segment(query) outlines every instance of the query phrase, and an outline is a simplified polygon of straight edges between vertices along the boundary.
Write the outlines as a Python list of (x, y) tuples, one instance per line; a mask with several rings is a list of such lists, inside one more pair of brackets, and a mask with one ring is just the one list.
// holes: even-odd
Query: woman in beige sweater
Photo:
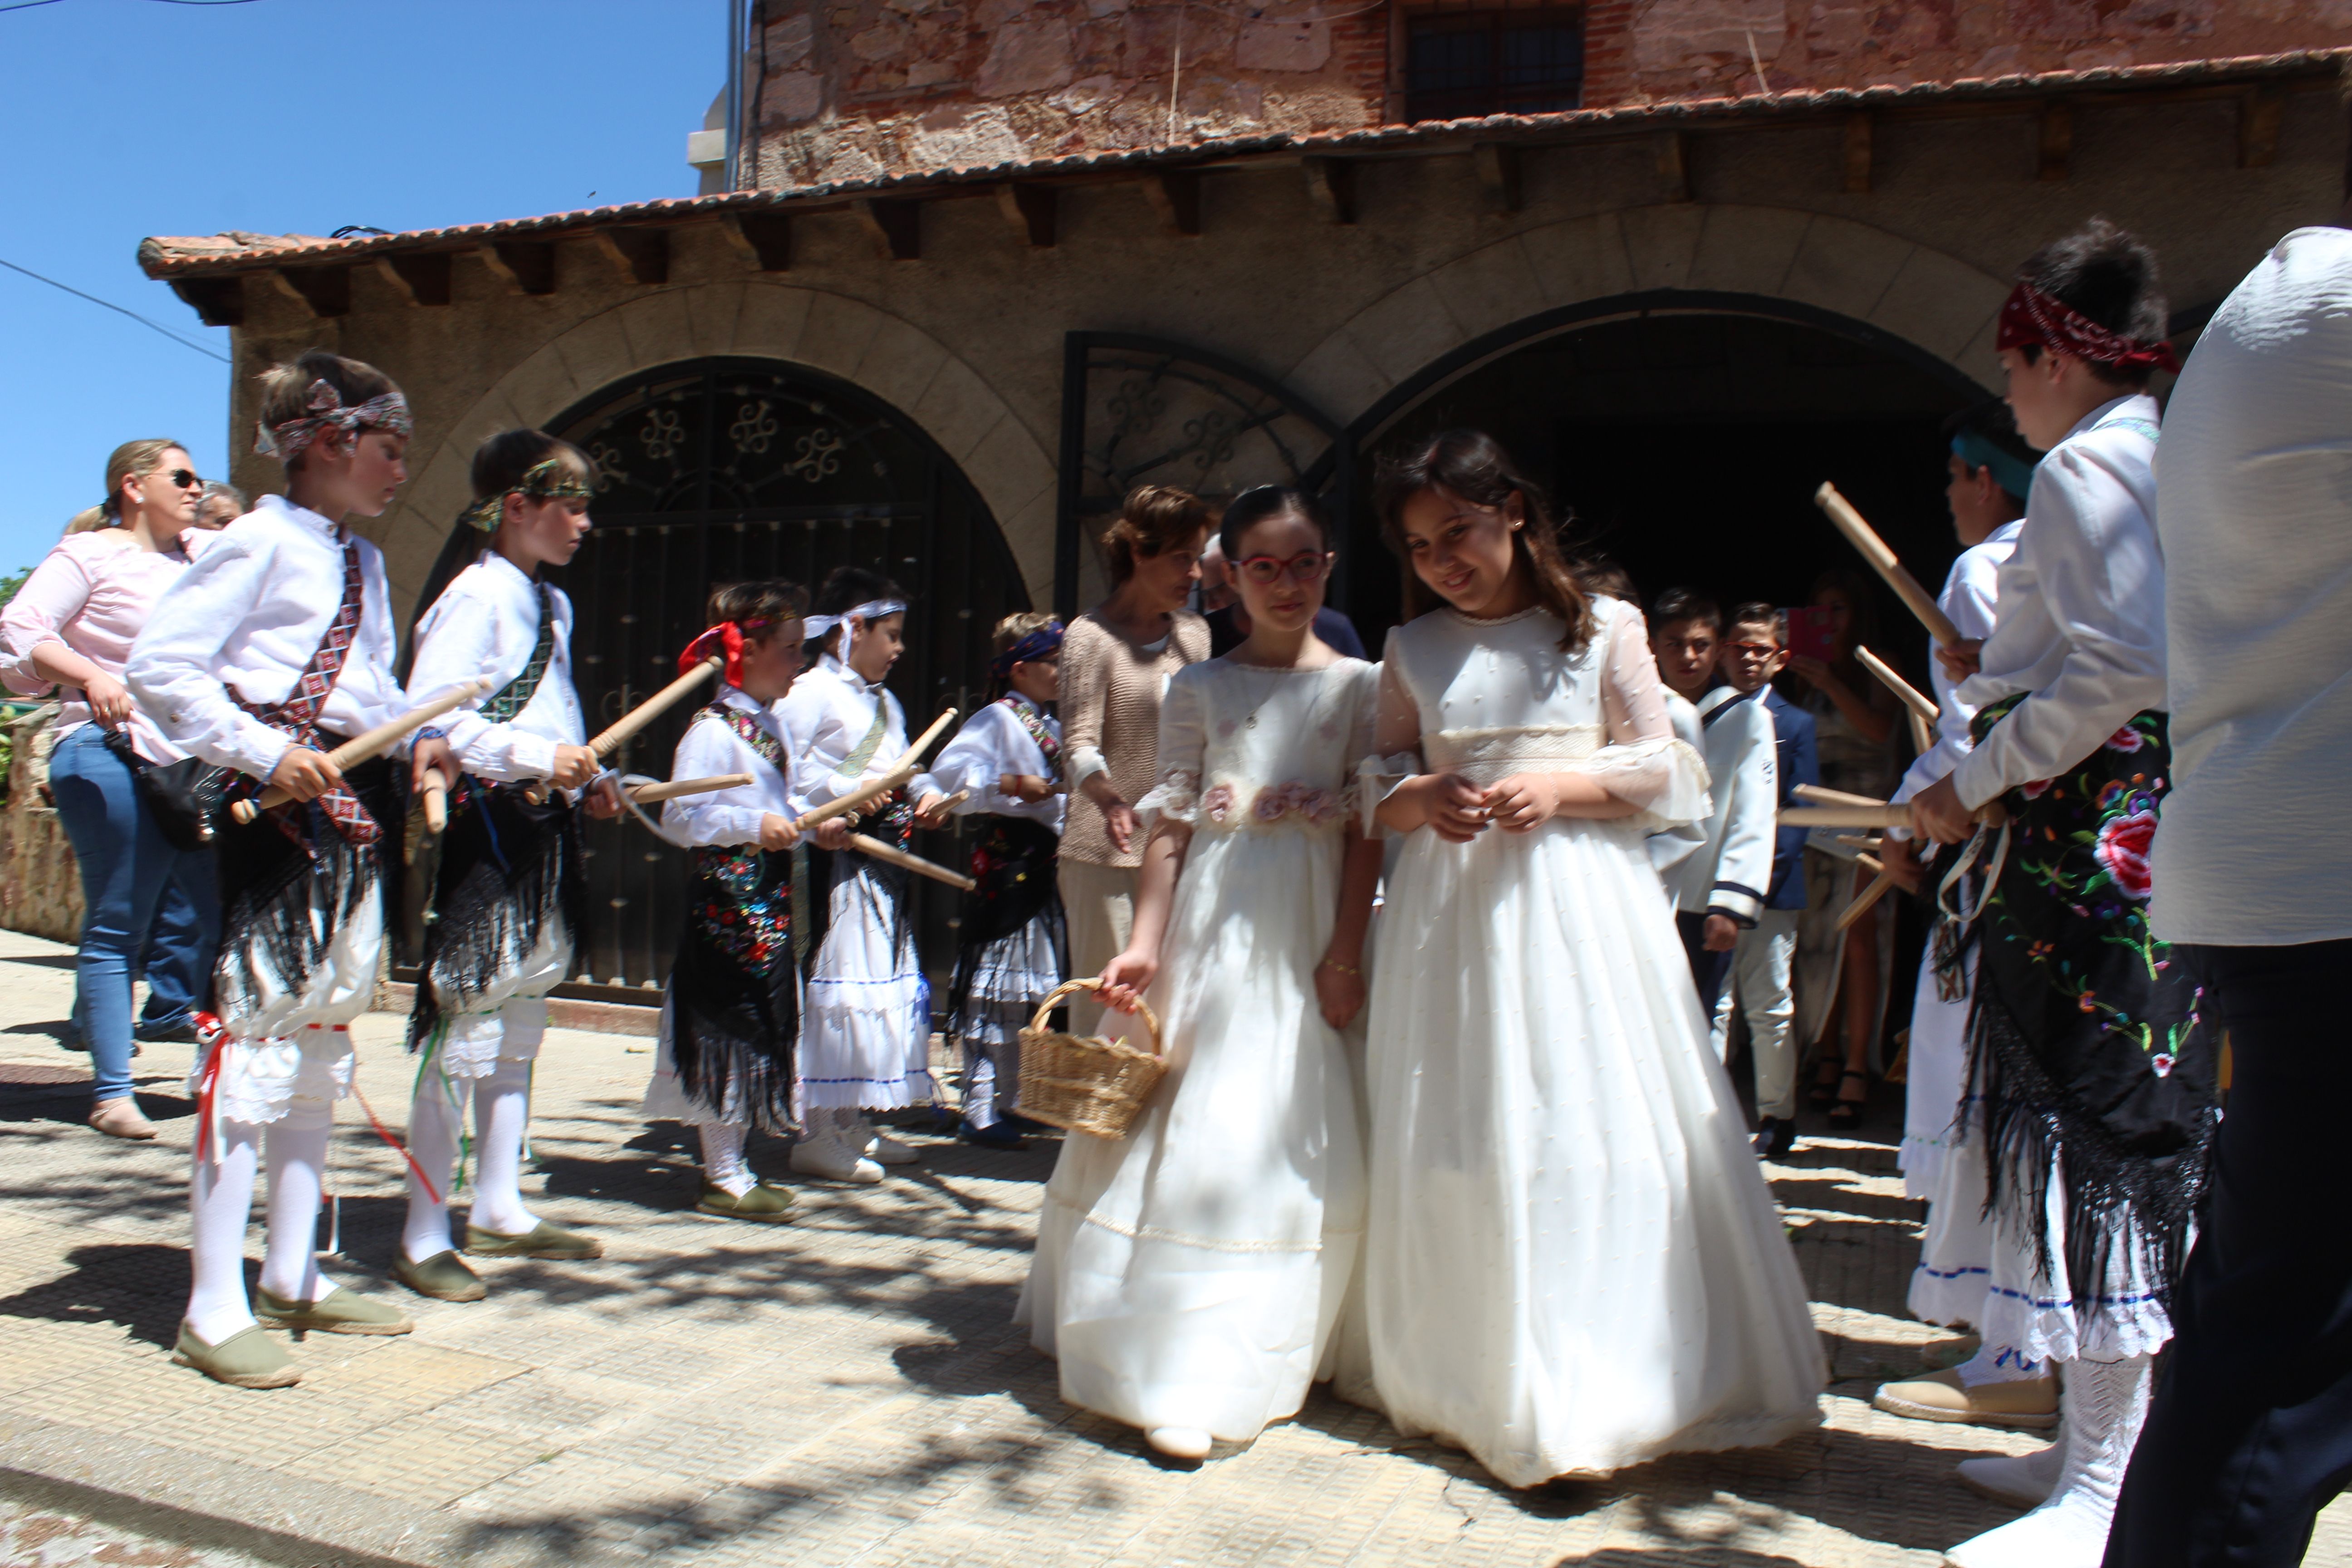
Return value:
[[(1060, 854), (1059, 881), (1067, 918), (1071, 973), (1096, 976), (1129, 942), (1141, 844), (1132, 804), (1155, 784), (1160, 708), (1168, 679), (1177, 669), (1209, 658), (1209, 631), (1204, 618), (1184, 607), (1200, 575), (1199, 560), (1211, 521), (1207, 504), (1187, 490), (1146, 485), (1132, 492), (1101, 542), (1114, 587), (1106, 600), (1071, 623), (1063, 646), (1059, 708), (1071, 793)], [(1072, 1026), (1084, 1033), (1097, 1026), (1099, 1007), (1077, 1007)]]

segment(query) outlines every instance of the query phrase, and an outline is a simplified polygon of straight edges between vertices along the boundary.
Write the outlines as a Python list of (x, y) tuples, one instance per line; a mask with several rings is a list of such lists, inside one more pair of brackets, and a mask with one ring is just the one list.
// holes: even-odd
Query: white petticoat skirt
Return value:
[(829, 922), (808, 976), (795, 1070), (794, 1106), (800, 1113), (819, 1108), (892, 1110), (929, 1100), (929, 991), (919, 960), (911, 921), (901, 917), (906, 874), (845, 850), (833, 858), (837, 879), (829, 895)]
[(561, 921), (548, 921), (534, 952), (521, 967), (498, 978), (476, 999), (470, 1012), (443, 1012), (445, 1032), (433, 1054), (443, 1073), (449, 1078), (478, 1079), (495, 1073), (500, 1059), (534, 1060), (543, 1041), (548, 1018), (547, 994), (566, 977), (574, 948)]
[[(372, 1006), (383, 941), (383, 905), (376, 889), (370, 885), (341, 922), (327, 952), (302, 984), (290, 983), (257, 952), (254, 986), (224, 1000), (224, 1040), (199, 1053), (188, 1080), (189, 1093), (201, 1100), (213, 1058), (220, 1057), (211, 1092), (215, 1117), (260, 1125), (284, 1119), (294, 1098), (334, 1101), (352, 1093), (354, 1058), (348, 1025)], [(324, 908), (313, 908), (314, 921), (331, 919)]]
[(2110, 1245), (2104, 1289), (2095, 1301), (2079, 1310), (2074, 1305), (2064, 1256), (2064, 1188), (2063, 1165), (2048, 1183), (2043, 1207), (2052, 1244), (2049, 1272), (2038, 1267), (2034, 1234), (2008, 1215), (2005, 1203), (1991, 1218), (1990, 1268), (1981, 1331), (1984, 1345), (1996, 1355), (2021, 1363), (2083, 1360), (2109, 1363), (2158, 1352), (2171, 1338), (2170, 1319), (2157, 1292), (2156, 1279), (2128, 1226), (2121, 1226)]

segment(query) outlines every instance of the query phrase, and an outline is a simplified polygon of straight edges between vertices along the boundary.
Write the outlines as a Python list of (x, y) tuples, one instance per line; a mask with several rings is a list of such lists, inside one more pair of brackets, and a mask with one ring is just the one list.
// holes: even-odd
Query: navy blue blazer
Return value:
[[(1814, 717), (1803, 709), (1786, 700), (1775, 687), (1766, 686), (1761, 692), (1776, 731), (1780, 804), (1784, 807), (1791, 805), (1796, 785), (1820, 785)], [(1801, 855), (1810, 831), (1801, 826), (1783, 826), (1777, 830), (1771, 883), (1764, 904), (1768, 909), (1801, 910), (1808, 905)]]

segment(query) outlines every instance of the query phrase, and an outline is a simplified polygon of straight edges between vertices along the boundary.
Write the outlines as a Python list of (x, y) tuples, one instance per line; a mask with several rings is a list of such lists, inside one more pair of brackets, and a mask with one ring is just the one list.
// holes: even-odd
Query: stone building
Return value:
[[(1219, 492), (1273, 479), (1326, 491), (1348, 527), (1339, 595), (1373, 645), (1397, 605), (1398, 578), (1363, 503), (1370, 458), (1384, 441), (1454, 422), (1494, 428), (1648, 591), (1678, 580), (1792, 603), (1841, 552), (1808, 498), (1832, 478), (1932, 580), (1948, 560), (1937, 421), (1996, 387), (1992, 321), (2013, 267), (2035, 246), (2101, 213), (2147, 236), (2161, 254), (2182, 343), (2276, 236), (2337, 213), (2347, 144), (2336, 84), (2352, 42), (2352, 4), (2324, 0), (1596, 0), (1583, 5), (1105, 0), (765, 0), (749, 17), (740, 88), (698, 142), (703, 196), (343, 241), (244, 233), (147, 241), (142, 260), (208, 321), (236, 328), (235, 430), (250, 430), (255, 371), (314, 343), (383, 364), (415, 403), (415, 480), (374, 531), (403, 592), (414, 592), (463, 504), (471, 447), (498, 428), (535, 424), (582, 440), (607, 468), (597, 531), (571, 572), (591, 710), (613, 715), (669, 668), (711, 580), (771, 570), (809, 580), (841, 560), (883, 561), (915, 594), (911, 651), (894, 681), (914, 714), (975, 697), (990, 623), (1011, 607), (1089, 604), (1101, 587), (1088, 538), (1119, 492), (1150, 479)], [(608, 833), (598, 881), (615, 916), (588, 967), (600, 981), (658, 982), (677, 894), (657, 847)], [(649, 735), (639, 762), (659, 772), (672, 730)], [(267, 487), (270, 472), (241, 457), (237, 482)]]

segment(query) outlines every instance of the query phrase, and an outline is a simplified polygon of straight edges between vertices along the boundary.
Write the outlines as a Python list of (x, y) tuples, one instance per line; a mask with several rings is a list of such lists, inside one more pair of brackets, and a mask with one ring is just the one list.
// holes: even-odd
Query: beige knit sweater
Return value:
[[(1206, 620), (1190, 611), (1174, 614), (1171, 633), (1154, 651), (1129, 641), (1086, 612), (1068, 626), (1062, 650), (1058, 705), (1066, 758), (1088, 746), (1102, 753), (1109, 784), (1131, 805), (1156, 784), (1159, 717), (1167, 679), (1180, 668), (1209, 658), (1210, 637)], [(1131, 868), (1140, 865), (1141, 837), (1139, 833), (1124, 855), (1113, 850), (1100, 808), (1080, 790), (1072, 789), (1060, 851), (1064, 858), (1091, 864)]]

